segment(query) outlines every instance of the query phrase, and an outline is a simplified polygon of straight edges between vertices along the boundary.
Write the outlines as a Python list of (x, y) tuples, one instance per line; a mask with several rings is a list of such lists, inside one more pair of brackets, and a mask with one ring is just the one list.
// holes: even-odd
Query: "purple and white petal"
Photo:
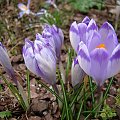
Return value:
[(31, 0), (28, 0), (27, 7), (29, 10)]
[(97, 31), (93, 31), (93, 35), (91, 35), (91, 40), (90, 38), (88, 39), (87, 40), (87, 44), (86, 42), (87, 48), (88, 46), (89, 53), (99, 45), (102, 44), (101, 37), (100, 35)]
[(91, 68), (90, 60), (91, 62), (89, 54), (87, 47), (83, 42), (82, 40), (79, 44), (79, 45), (78, 49), (79, 47), (78, 54), (77, 58), (78, 56), (78, 61), (80, 66), (84, 71), (86, 74), (90, 75), (90, 66)]
[(71, 25), (70, 30), (70, 34), (69, 32), (70, 37), (70, 41), (73, 48), (77, 53), (77, 48), (80, 41), (79, 30), (78, 31), (78, 26), (76, 22), (73, 22)]
[(19, 12), (18, 18), (22, 18), (25, 13), (26, 12), (23, 11)]
[(71, 81), (73, 86), (78, 85), (76, 84), (81, 83), (85, 75), (85, 73), (80, 66), (76, 57), (73, 61), (71, 71)]
[(23, 48), (23, 56), (25, 63), (26, 66), (30, 71), (38, 76), (40, 76), (40, 72), (41, 73), (38, 67), (37, 62), (35, 58), (33, 44), (31, 41), (26, 40), (25, 44)]
[(17, 85), (17, 82), (15, 78), (15, 74), (13, 69), (8, 55), (6, 50), (1, 43), (0, 41), (0, 62), (9, 76), (13, 79), (13, 80)]
[(113, 34), (109, 33), (107, 37), (104, 41), (102, 40), (105, 45), (107, 50), (109, 53), (109, 55), (111, 55), (113, 50), (115, 49), (118, 44), (119, 43), (115, 41), (118, 41), (116, 36), (114, 35), (116, 34)]
[(55, 48), (56, 55), (58, 59), (60, 58), (61, 48), (63, 44), (64, 40), (64, 36), (62, 30), (58, 28), (54, 25), (50, 26), (51, 25), (46, 25), (45, 24), (44, 29), (42, 33), (42, 37), (46, 38), (49, 42), (50, 44), (54, 44), (50, 46), (53, 46), (54, 50)]
[(96, 30), (97, 31), (98, 30), (98, 26), (97, 26), (95, 21), (92, 19), (91, 19), (88, 25), (87, 30), (88, 32), (92, 30)]
[(96, 82), (97, 84), (97, 85), (101, 86), (106, 78), (107, 70), (108, 60), (109, 56), (107, 50), (104, 48), (97, 48), (93, 50), (90, 55), (91, 61), (91, 65), (90, 74)]
[(117, 46), (113, 51), (108, 63), (107, 71), (107, 75), (106, 79), (111, 77), (115, 75), (119, 72), (120, 72), (120, 44), (117, 45)]
[(92, 19), (91, 19), (87, 27), (86, 34), (86, 39), (87, 41), (91, 40), (93, 35), (95, 31), (98, 31), (98, 28), (95, 21)]
[[(114, 38), (117, 39), (117, 38), (115, 31), (111, 24), (110, 24), (107, 22), (105, 22), (101, 27), (99, 30), (99, 32), (101, 36), (101, 38), (103, 41), (107, 38), (108, 34), (114, 34), (116, 38)], [(117, 45), (118, 43), (118, 41), (116, 40), (117, 41), (115, 41)]]
[(54, 55), (52, 53), (48, 48), (45, 47), (41, 49), (40, 53), (36, 53), (35, 51), (35, 57), (37, 61), (37, 63), (39, 67), (43, 74), (43, 76), (41, 76), (47, 83), (51, 84), (55, 84), (56, 80), (56, 59)]
[(87, 26), (89, 24), (90, 20), (88, 16), (87, 16), (83, 19), (82, 23), (85, 23)]
[(19, 2), (18, 7), (21, 11), (25, 11), (28, 10), (27, 6), (22, 3), (20, 3)]
[(79, 33), (80, 39), (80, 41), (83, 41), (86, 45), (86, 33), (87, 25), (84, 23), (79, 23), (78, 26)]

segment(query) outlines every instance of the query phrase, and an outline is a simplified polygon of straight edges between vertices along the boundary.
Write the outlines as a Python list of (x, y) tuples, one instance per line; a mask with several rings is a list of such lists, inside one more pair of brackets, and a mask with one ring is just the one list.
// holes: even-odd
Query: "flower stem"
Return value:
[(88, 119), (91, 114), (92, 113), (97, 110), (99, 106), (103, 103), (107, 96), (109, 90), (112, 84), (113, 78), (114, 77), (112, 77), (107, 88), (107, 89), (101, 102), (92, 110), (84, 120), (88, 120)]

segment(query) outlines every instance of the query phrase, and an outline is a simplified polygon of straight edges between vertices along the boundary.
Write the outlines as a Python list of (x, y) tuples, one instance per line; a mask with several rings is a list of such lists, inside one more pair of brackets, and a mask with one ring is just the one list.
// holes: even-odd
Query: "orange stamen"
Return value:
[(97, 48), (106, 48), (105, 44), (101, 44), (96, 47)]

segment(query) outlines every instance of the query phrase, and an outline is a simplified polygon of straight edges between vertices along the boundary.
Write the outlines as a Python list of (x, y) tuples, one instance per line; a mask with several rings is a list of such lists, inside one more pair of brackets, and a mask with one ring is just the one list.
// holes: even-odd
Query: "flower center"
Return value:
[(24, 5), (20, 7), (25, 10), (25, 11), (29, 9)]
[(97, 48), (105, 48), (106, 50), (106, 48), (105, 44), (101, 44), (96, 47)]

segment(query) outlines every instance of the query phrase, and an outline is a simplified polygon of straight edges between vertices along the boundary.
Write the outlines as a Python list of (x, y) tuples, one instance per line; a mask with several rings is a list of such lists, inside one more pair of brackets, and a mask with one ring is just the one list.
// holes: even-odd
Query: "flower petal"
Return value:
[(40, 53), (36, 53), (35, 51), (35, 57), (37, 61), (39, 68), (42, 72), (43, 74), (43, 76), (41, 76), (47, 83), (51, 84), (55, 84), (56, 80), (56, 59), (55, 55), (51, 52), (49, 48), (44, 47), (44, 48), (41, 49)]
[(105, 50), (107, 49), (101, 48), (97, 48), (93, 50), (90, 55), (91, 61), (91, 68), (90, 73), (94, 80), (96, 81), (97, 85), (101, 86), (106, 78), (107, 70), (108, 60), (109, 56), (107, 51)]
[(70, 35), (69, 33), (70, 37), (70, 41), (73, 48), (77, 53), (77, 48), (80, 41), (79, 30), (78, 31), (78, 26), (76, 22), (74, 22), (71, 24), (70, 31)]
[(27, 7), (29, 10), (31, 0), (28, 0)]
[(25, 44), (23, 48), (23, 56), (25, 63), (25, 64), (30, 71), (38, 76), (40, 76), (40, 74), (42, 74), (38, 67), (37, 62), (35, 58), (33, 46), (33, 42), (32, 42), (28, 40), (27, 41), (26, 39)]
[(73, 86), (78, 85), (76, 84), (81, 83), (83, 78), (84, 78), (85, 74), (85, 73), (80, 66), (76, 57), (73, 61), (71, 71), (71, 81)]
[(107, 78), (109, 78), (115, 75), (119, 72), (120, 72), (120, 44), (117, 45), (117, 46), (112, 53), (112, 54), (109, 60), (107, 70)]
[(14, 71), (10, 62), (10, 60), (6, 50), (2, 44), (1, 43), (0, 41), (0, 61), (2, 65), (7, 73), (17, 85), (17, 80), (16, 80)]
[(94, 49), (100, 44), (102, 43), (101, 38), (101, 37), (97, 31), (93, 31), (93, 35), (91, 35), (91, 39), (87, 39), (87, 44), (89, 52), (89, 53)]
[(80, 41), (83, 41), (86, 45), (86, 33), (87, 25), (84, 23), (79, 23), (78, 26), (79, 33), (80, 39)]
[[(60, 51), (64, 41), (64, 36), (62, 30), (58, 28), (54, 25), (50, 26), (51, 25), (46, 25), (45, 24), (44, 29), (42, 33), (42, 36), (48, 40), (51, 45), (51, 42), (52, 40), (54, 45), (51, 46), (54, 46), (56, 53), (57, 58), (58, 58), (59, 60), (60, 56), (61, 51)], [(50, 38), (51, 37), (53, 38)]]
[(87, 27), (86, 39), (89, 41), (89, 39), (90, 41), (95, 31), (98, 31), (98, 28), (95, 21), (92, 19), (91, 19)]
[(87, 26), (89, 24), (90, 20), (88, 16), (87, 16), (83, 19), (82, 23), (85, 23)]
[(114, 35), (116, 34), (109, 33), (107, 37), (104, 41), (102, 40), (105, 45), (107, 50), (109, 53), (109, 55), (111, 55), (113, 50), (115, 49), (118, 44), (119, 43), (115, 41), (118, 41), (116, 36)]
[(76, 57), (78, 57), (78, 61), (80, 66), (84, 71), (86, 74), (90, 75), (90, 58), (89, 53), (87, 47), (83, 42), (82, 40), (79, 44), (78, 56)]
[(25, 11), (28, 10), (27, 6), (21, 3), (20, 4), (19, 2), (18, 7), (21, 11)]
[(96, 30), (97, 32), (98, 28), (95, 21), (92, 19), (91, 19), (88, 25), (87, 30), (87, 31)]
[[(114, 29), (111, 24), (110, 24), (107, 22), (105, 22), (101, 27), (99, 30), (99, 32), (102, 38), (100, 38), (104, 41), (107, 37), (109, 33), (116, 35), (114, 36), (117, 37)], [(117, 39), (115, 42), (118, 43)]]

